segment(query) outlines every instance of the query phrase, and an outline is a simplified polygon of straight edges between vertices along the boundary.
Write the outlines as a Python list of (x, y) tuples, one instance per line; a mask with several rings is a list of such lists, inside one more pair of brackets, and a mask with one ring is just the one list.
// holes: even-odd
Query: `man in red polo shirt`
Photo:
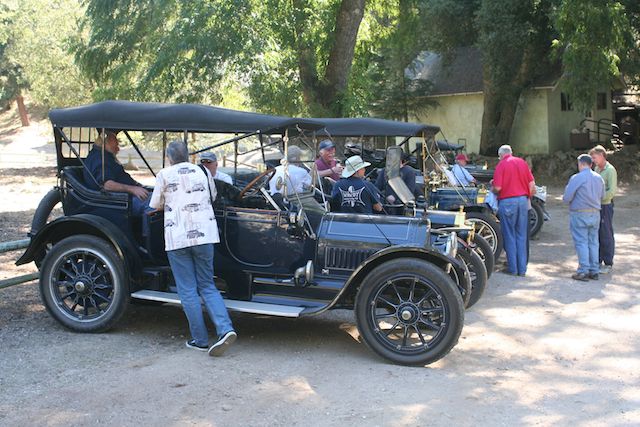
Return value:
[(530, 204), (530, 198), (535, 192), (535, 181), (527, 163), (522, 159), (512, 155), (512, 148), (508, 145), (504, 145), (499, 148), (498, 153), (500, 160), (495, 170), (493, 181), (493, 190), (498, 196), (499, 205), (498, 214), (500, 219), (508, 267), (506, 273), (513, 275), (524, 276), (526, 272), (528, 259), (527, 247), (528, 233), (528, 211)]

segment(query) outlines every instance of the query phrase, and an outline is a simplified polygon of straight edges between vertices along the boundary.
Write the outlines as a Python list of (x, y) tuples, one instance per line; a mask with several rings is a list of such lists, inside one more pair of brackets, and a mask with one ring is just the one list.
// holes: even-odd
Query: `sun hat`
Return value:
[(348, 158), (345, 162), (344, 168), (342, 173), (342, 177), (345, 178), (351, 177), (354, 174), (359, 170), (367, 167), (372, 164), (368, 162), (364, 162), (360, 156), (356, 155)]
[(460, 153), (456, 155), (455, 158), (456, 161), (467, 161), (469, 160), (465, 153)]

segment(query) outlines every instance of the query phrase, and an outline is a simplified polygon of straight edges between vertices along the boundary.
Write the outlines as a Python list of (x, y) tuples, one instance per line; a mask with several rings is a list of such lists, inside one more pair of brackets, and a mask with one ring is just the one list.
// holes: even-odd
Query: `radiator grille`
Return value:
[(375, 252), (374, 250), (364, 250), (349, 248), (327, 248), (325, 255), (325, 265), (327, 268), (351, 270), (355, 270), (359, 265)]

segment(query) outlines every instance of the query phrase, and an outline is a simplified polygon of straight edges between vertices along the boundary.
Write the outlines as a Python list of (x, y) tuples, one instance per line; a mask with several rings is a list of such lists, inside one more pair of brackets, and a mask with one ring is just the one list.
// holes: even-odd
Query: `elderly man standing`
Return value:
[(579, 265), (576, 273), (572, 275), (573, 280), (585, 281), (598, 279), (599, 267), (599, 243), (598, 232), (600, 221), (600, 215), (601, 201), (605, 193), (604, 181), (599, 174), (591, 170), (592, 158), (587, 154), (583, 154), (578, 157), (578, 172), (571, 177), (564, 191), (563, 201), (569, 205), (570, 215), (570, 228), (578, 258)]
[(344, 168), (336, 162), (335, 155), (336, 151), (335, 144), (329, 138), (324, 140), (319, 143), (319, 157), (316, 159), (315, 164), (317, 170), (320, 177), (326, 177), (336, 181), (340, 179), (340, 175)]
[[(214, 243), (219, 243), (219, 235), (212, 204), (217, 194), (214, 180), (208, 172), (188, 162), (188, 152), (186, 144), (181, 141), (172, 141), (167, 148), (167, 156), (171, 166), (161, 170), (156, 177), (156, 183), (150, 202), (152, 208), (165, 211), (165, 247), (183, 308), (188, 320), (192, 339), (186, 342), (186, 347), (207, 352), (212, 356), (220, 356), (237, 337), (223, 300), (214, 283)], [(217, 331), (218, 339), (211, 347), (208, 346), (209, 338), (202, 311), (201, 297)]]
[(602, 265), (600, 267), (600, 273), (607, 274), (611, 272), (613, 265), (613, 260), (615, 248), (615, 243), (613, 225), (614, 204), (613, 199), (617, 190), (617, 172), (614, 166), (609, 163), (606, 159), (606, 150), (600, 144), (590, 150), (589, 153), (595, 166), (595, 172), (599, 173), (603, 179), (605, 184), (605, 193), (602, 199), (600, 214), (599, 243), (599, 260)]
[(499, 205), (498, 212), (500, 220), (508, 266), (506, 274), (522, 276), (526, 274), (528, 259), (527, 247), (528, 237), (528, 213), (530, 198), (535, 192), (535, 181), (527, 163), (522, 159), (512, 155), (512, 148), (508, 145), (504, 145), (499, 148), (498, 153), (500, 160), (495, 170), (493, 181), (493, 190), (498, 196)]

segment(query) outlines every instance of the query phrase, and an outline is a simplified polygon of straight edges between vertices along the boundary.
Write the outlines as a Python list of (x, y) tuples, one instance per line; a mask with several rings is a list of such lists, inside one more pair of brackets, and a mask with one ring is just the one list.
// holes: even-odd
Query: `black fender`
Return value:
[(142, 272), (142, 262), (132, 241), (126, 236), (124, 232), (110, 221), (98, 216), (89, 214), (79, 214), (59, 218), (47, 224), (32, 237), (31, 241), (24, 254), (16, 261), (16, 265), (20, 265), (35, 261), (39, 263), (44, 258), (46, 245), (56, 243), (69, 236), (81, 234), (88, 234), (103, 238), (112, 244), (123, 261), (128, 274)]
[[(495, 215), (492, 209), (486, 205), (469, 205), (463, 207), (464, 212), (473, 212), (482, 213), (495, 217)], [(497, 221), (497, 216), (496, 219)]]
[(397, 258), (406, 257), (415, 258), (428, 261), (433, 263), (444, 269), (449, 263), (457, 272), (459, 277), (464, 277), (465, 273), (465, 269), (461, 262), (454, 258), (451, 258), (433, 249), (415, 246), (390, 246), (375, 253), (368, 258), (356, 269), (351, 274), (340, 291), (336, 296), (333, 301), (318, 310), (305, 310), (304, 314), (318, 314), (327, 310), (338, 304), (347, 296), (354, 296), (357, 292), (363, 280), (374, 268), (383, 263)]

